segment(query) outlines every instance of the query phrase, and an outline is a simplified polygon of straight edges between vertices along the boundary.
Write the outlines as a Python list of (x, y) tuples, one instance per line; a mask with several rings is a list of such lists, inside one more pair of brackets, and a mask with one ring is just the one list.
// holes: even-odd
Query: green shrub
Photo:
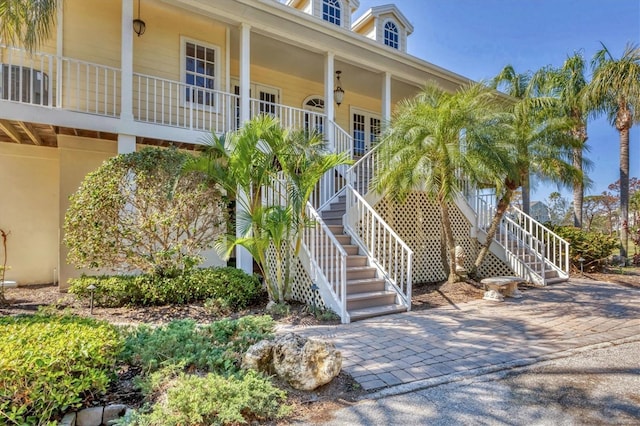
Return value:
[(36, 316), (0, 317), (0, 424), (43, 424), (70, 408), (79, 407), (86, 395), (104, 392), (111, 378), (110, 373), (115, 364), (116, 358), (122, 347), (122, 341), (116, 329), (107, 323), (78, 317), (35, 315)]
[(70, 292), (80, 297), (88, 298), (91, 294), (87, 288), (91, 283), (97, 287), (94, 294), (96, 304), (100, 306), (115, 307), (128, 304), (142, 306), (173, 304), (182, 304), (211, 299), (220, 299), (222, 305), (232, 310), (243, 309), (262, 294), (262, 287), (257, 277), (245, 273), (241, 270), (229, 267), (223, 268), (213, 268), (193, 269), (175, 277), (162, 277), (151, 275), (85, 276), (70, 280)]
[(215, 374), (209, 374), (203, 377), (182, 374), (175, 378), (169, 379), (169, 383), (160, 381), (156, 390), (166, 389), (166, 398), (162, 398), (161, 402), (155, 405), (151, 413), (134, 416), (130, 421), (131, 425), (148, 426), (176, 426), (241, 424), (251, 422), (259, 422), (281, 418), (291, 412), (291, 407), (284, 405), (286, 393), (272, 385), (268, 379), (253, 371), (240, 376), (223, 377)]
[(590, 271), (595, 271), (600, 269), (605, 265), (608, 258), (619, 245), (617, 239), (611, 236), (595, 232), (588, 232), (575, 227), (566, 227), (560, 226), (553, 229), (558, 235), (570, 243), (570, 260), (575, 269), (580, 269), (580, 263), (578, 259), (582, 257), (584, 261), (583, 265), (585, 270)]
[(227, 319), (215, 322), (206, 326), (197, 326), (193, 320), (176, 320), (163, 327), (153, 328), (142, 326), (128, 332), (122, 354), (123, 360), (133, 365), (139, 366), (147, 373), (166, 367), (177, 365), (186, 369), (196, 368), (200, 370), (231, 374), (238, 371), (242, 354), (253, 344), (261, 340), (271, 337), (274, 327), (274, 321), (269, 316), (248, 316), (235, 320)]

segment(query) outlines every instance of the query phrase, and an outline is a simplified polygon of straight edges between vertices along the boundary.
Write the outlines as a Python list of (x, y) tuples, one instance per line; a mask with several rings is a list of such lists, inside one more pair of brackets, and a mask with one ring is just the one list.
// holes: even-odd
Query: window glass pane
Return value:
[(214, 107), (215, 99), (215, 95), (201, 89), (214, 90), (216, 86), (216, 82), (215, 78), (216, 72), (216, 65), (215, 61), (216, 55), (216, 50), (190, 42), (185, 42), (185, 83), (195, 87), (195, 90), (187, 90), (185, 98), (188, 101)]

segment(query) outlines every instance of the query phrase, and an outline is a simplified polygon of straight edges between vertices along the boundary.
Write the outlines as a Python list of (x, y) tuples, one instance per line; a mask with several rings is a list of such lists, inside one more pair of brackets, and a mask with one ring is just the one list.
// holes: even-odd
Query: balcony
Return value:
[[(3, 62), (0, 66), (0, 107), (7, 101), (15, 106), (2, 111), (12, 112), (10, 119), (21, 124), (15, 128), (24, 128), (24, 121), (37, 130), (40, 123), (52, 126), (69, 126), (86, 131), (117, 133), (123, 105), (121, 97), (122, 71), (118, 68), (83, 61), (76, 59), (41, 53), (29, 54), (25, 51), (4, 46), (0, 48), (4, 51)], [(140, 126), (134, 127), (136, 135), (150, 139), (162, 139), (157, 135), (165, 135), (165, 142), (173, 141), (171, 136), (180, 134), (180, 130), (188, 132), (182, 141), (198, 142), (192, 135), (199, 133), (203, 135), (212, 131), (218, 134), (236, 130), (240, 123), (240, 96), (231, 93), (202, 88), (175, 81), (133, 72), (131, 98), (133, 121)], [(322, 133), (329, 128), (324, 114), (250, 98), (250, 115), (267, 114), (278, 116), (284, 127), (318, 131)], [(30, 107), (42, 107), (35, 113), (26, 109), (22, 115), (14, 104)], [(341, 149), (346, 149), (348, 135), (339, 135)], [(22, 136), (17, 130), (11, 139), (16, 139)], [(73, 117), (68, 120), (58, 120), (64, 117)]]

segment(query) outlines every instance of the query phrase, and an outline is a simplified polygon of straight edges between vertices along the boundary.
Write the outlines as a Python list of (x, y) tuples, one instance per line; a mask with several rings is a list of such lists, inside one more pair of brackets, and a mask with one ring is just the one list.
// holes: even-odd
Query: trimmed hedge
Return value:
[(94, 295), (96, 304), (100, 306), (113, 307), (128, 305), (144, 306), (174, 304), (183, 304), (210, 299), (224, 300), (226, 306), (234, 310), (243, 309), (262, 294), (262, 286), (257, 276), (247, 274), (241, 270), (230, 267), (223, 268), (213, 268), (193, 269), (175, 277), (162, 277), (146, 274), (140, 275), (88, 276), (84, 275), (80, 278), (71, 279), (69, 291), (80, 297), (87, 298), (91, 295), (87, 287), (92, 284), (97, 287)]
[(0, 424), (43, 424), (71, 408), (80, 407), (85, 396), (105, 391), (112, 377), (116, 358), (121, 350), (123, 342), (116, 329), (107, 323), (73, 316), (51, 316), (39, 314), (34, 316), (0, 317)]

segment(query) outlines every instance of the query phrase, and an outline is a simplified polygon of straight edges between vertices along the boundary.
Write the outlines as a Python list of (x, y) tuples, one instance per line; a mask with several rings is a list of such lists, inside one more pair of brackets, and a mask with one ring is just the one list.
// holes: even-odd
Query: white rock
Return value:
[(122, 404), (110, 404), (112, 405), (105, 406), (103, 414), (102, 423), (105, 424), (113, 420), (117, 420), (125, 414), (127, 407)]
[[(309, 339), (290, 333), (278, 337), (272, 342), (266, 343), (260, 342), (249, 349), (248, 354), (244, 359), (243, 366), (259, 366), (258, 368), (251, 367), (268, 373), (273, 372), (296, 389), (303, 390), (312, 390), (329, 382), (338, 375), (341, 369), (342, 359), (341, 354), (332, 343)], [(270, 358), (270, 362), (264, 362)]]
[(83, 409), (77, 412), (76, 422), (76, 426), (100, 426), (102, 423), (102, 419), (104, 407), (100, 406), (96, 407), (92, 407)]

